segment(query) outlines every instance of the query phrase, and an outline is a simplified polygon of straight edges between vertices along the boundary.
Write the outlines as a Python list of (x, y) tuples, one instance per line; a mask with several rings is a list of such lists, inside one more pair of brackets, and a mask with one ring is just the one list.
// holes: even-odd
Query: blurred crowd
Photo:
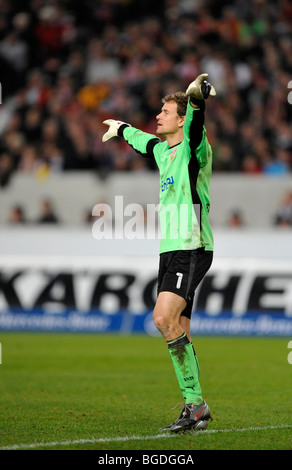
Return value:
[(214, 172), (240, 172), (248, 174), (266, 173), (272, 175), (290, 174), (292, 169), (292, 100), (288, 99), (292, 86), (292, 4), (290, 0), (236, 0), (232, 2), (211, 0), (82, 0), (0, 0), (0, 59), (2, 103), (0, 107), (0, 186), (5, 187), (16, 170), (34, 174), (41, 179), (52, 173), (73, 170), (89, 170), (97, 172), (102, 176), (112, 171), (151, 171), (156, 168), (150, 160), (137, 157), (136, 153), (121, 140), (115, 138), (103, 145), (100, 138), (106, 130), (102, 122), (108, 118), (120, 119), (153, 134), (156, 129), (156, 116), (161, 107), (161, 98), (171, 92), (186, 89), (189, 83), (200, 73), (207, 72), (217, 91), (217, 97), (208, 99), (206, 111), (206, 124), (208, 136), (214, 152)]

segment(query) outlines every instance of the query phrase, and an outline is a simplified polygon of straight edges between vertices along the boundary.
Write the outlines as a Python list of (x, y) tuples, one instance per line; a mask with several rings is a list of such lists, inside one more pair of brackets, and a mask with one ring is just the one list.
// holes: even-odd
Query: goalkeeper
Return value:
[(216, 94), (214, 87), (207, 82), (208, 74), (200, 74), (189, 86), (186, 92), (176, 92), (163, 98), (161, 111), (157, 116), (157, 133), (163, 140), (154, 135), (142, 132), (126, 123), (110, 119), (103, 122), (110, 127), (102, 137), (103, 143), (115, 136), (123, 137), (139, 154), (149, 158), (154, 158), (160, 173), (160, 201), (159, 208), (161, 236), (158, 281), (158, 295), (153, 314), (154, 323), (166, 341), (175, 372), (184, 400), (182, 411), (175, 422), (160, 429), (176, 432), (192, 429), (206, 429), (210, 418), (210, 409), (203, 398), (199, 378), (199, 366), (196, 354), (191, 341), (190, 322), (195, 290), (211, 266), (213, 255), (213, 238), (208, 216), (210, 207), (209, 186), (212, 168), (212, 150), (207, 138), (204, 122), (205, 99)]

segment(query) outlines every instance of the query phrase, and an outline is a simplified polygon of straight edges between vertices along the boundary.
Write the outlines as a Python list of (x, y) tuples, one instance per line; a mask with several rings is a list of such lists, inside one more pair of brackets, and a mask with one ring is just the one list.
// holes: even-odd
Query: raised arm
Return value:
[[(205, 101), (210, 95), (215, 97), (216, 92), (213, 86), (208, 81), (207, 83), (208, 74), (205, 73), (198, 76), (189, 86), (186, 91), (186, 94), (189, 98), (183, 132), (184, 130), (184, 137), (190, 148), (190, 154), (193, 155), (195, 151), (199, 146), (202, 141), (205, 131), (204, 125), (205, 115)], [(197, 158), (200, 159), (199, 154), (197, 154)]]

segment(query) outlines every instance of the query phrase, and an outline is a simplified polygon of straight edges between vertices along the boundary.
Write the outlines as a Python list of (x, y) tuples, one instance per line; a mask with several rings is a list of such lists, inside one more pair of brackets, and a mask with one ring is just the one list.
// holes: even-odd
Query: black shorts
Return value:
[(195, 250), (185, 250), (173, 251), (160, 254), (157, 292), (158, 294), (163, 291), (167, 291), (175, 293), (184, 298), (187, 302), (187, 306), (181, 315), (191, 318), (195, 290), (211, 266), (213, 258), (213, 251), (205, 251), (203, 247)]

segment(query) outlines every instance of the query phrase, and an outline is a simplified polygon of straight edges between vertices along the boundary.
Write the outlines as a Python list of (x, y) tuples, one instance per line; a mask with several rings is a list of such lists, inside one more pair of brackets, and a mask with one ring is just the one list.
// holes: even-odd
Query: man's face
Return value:
[(157, 134), (165, 135), (174, 134), (183, 126), (184, 117), (180, 117), (177, 113), (177, 103), (174, 101), (171, 101), (164, 103), (160, 113), (156, 116), (157, 122), (157, 131), (156, 129)]

